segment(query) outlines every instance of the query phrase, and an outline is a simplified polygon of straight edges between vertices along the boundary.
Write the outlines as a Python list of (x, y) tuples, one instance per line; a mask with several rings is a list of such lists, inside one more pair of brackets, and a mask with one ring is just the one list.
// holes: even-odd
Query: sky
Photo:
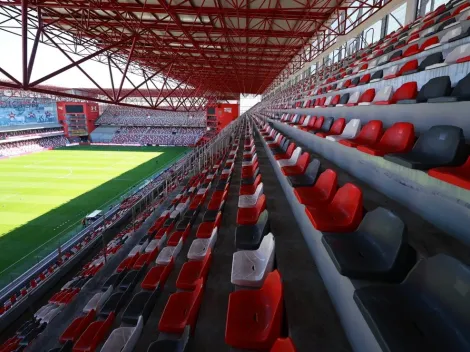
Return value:
[[(21, 37), (5, 31), (0, 30), (0, 41), (2, 49), (0, 53), (0, 67), (15, 77), (16, 79), (21, 80), (22, 74), (22, 60)], [(43, 77), (71, 63), (71, 61), (57, 48), (39, 43), (31, 78), (31, 82)], [(77, 88), (94, 88), (95, 86), (79, 69), (74, 67), (42, 83), (46, 85), (53, 85), (62, 87)], [(104, 88), (112, 88), (108, 66), (91, 60), (80, 65), (98, 84)], [(113, 77), (115, 86), (119, 85), (122, 75), (118, 69), (113, 68)], [(128, 75), (136, 86), (143, 81), (142, 77), (130, 73)], [(33, 40), (28, 40), (28, 52), (31, 53), (33, 44)], [(125, 79), (123, 88), (132, 88), (131, 84)], [(71, 54), (69, 55), (75, 60), (79, 60), (80, 56)], [(4, 21), (6, 17), (0, 13), (0, 22)], [(0, 72), (0, 80), (7, 78)], [(161, 86), (161, 84), (156, 83), (157, 86)], [(3, 23), (2, 27), (7, 24)]]

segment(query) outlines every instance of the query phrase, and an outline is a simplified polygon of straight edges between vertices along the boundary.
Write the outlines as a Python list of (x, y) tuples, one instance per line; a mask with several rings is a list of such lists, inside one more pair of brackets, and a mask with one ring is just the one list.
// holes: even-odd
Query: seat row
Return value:
[[(463, 78), (462, 77), (453, 88), (449, 76), (441, 76), (432, 78), (428, 81), (419, 89), (416, 81), (407, 82), (402, 85), (395, 91), (392, 85), (386, 86), (377, 91), (375, 88), (369, 88), (363, 91), (356, 90), (356, 92), (333, 95), (316, 99), (314, 98), (305, 101), (301, 107), (308, 108), (342, 107), (400, 104), (429, 103), (440, 103), (462, 101), (470, 100), (470, 73)], [(413, 72), (415, 65), (407, 67), (413, 69), (408, 71), (400, 70), (393, 74), (395, 76)], [(434, 59), (429, 61), (423, 61), (423, 64), (439, 61)], [(425, 69), (425, 66), (419, 65), (416, 70)]]
[(335, 65), (338, 69), (328, 73), (325, 76), (319, 75), (320, 81), (317, 94), (328, 91), (328, 86), (335, 82), (342, 83), (347, 82), (348, 79), (355, 79), (358, 77), (351, 77), (363, 71), (369, 70), (385, 64), (418, 54), (423, 51), (431, 49), (443, 44), (456, 41), (464, 38), (468, 36), (468, 24), (459, 22), (466, 20), (470, 14), (468, 7), (468, 2), (464, 4), (450, 7), (435, 17), (429, 16), (424, 23), (418, 20), (387, 36), (378, 42), (362, 50), (355, 55), (344, 60), (345, 65), (341, 67), (341, 63)]
[[(299, 82), (295, 85), (277, 93), (272, 99), (276, 108), (287, 108), (291, 105), (288, 101), (296, 99), (302, 99), (302, 92), (309, 96), (323, 94), (329, 91), (355, 85), (364, 84), (369, 80), (382, 79), (383, 75), (372, 70), (390, 62), (394, 62), (403, 58), (410, 58), (424, 51), (468, 37), (470, 28), (466, 21), (470, 14), (468, 3), (452, 1), (442, 6), (422, 17), (392, 33), (336, 63), (320, 68), (315, 75)], [(460, 45), (459, 50), (444, 50), (434, 53), (440, 55), (440, 61), (434, 63), (438, 65), (463, 62), (468, 61), (468, 44)], [(303, 102), (293, 103), (291, 107), (301, 107)], [(443, 62), (443, 54), (449, 52), (446, 56), (447, 63)], [(427, 57), (425, 61), (431, 61)], [(359, 77), (360, 72), (364, 76)], [(372, 77), (375, 73), (376, 77)]]
[[(259, 169), (259, 164), (253, 137), (253, 131), (249, 125), (246, 128), (238, 205), (237, 226), (235, 237), (235, 242), (237, 250), (233, 255), (231, 278), (231, 283), (241, 288), (229, 295), (225, 337), (226, 343), (232, 347), (253, 350), (288, 351), (296, 351), (291, 339), (281, 337), (281, 330), (283, 318), (283, 291), (281, 275), (274, 267), (275, 255), (275, 242), (273, 234), (269, 232), (269, 222), (263, 183)], [(247, 287), (252, 289), (242, 289)]]
[[(405, 223), (392, 212), (382, 207), (377, 208), (364, 214), (364, 208), (362, 202), (362, 193), (358, 187), (349, 183), (338, 188), (337, 173), (330, 169), (322, 170), (320, 160), (312, 159), (304, 171), (287, 177), (300, 204), (304, 204), (306, 214), (321, 235), (322, 243), (338, 271), (353, 280), (363, 280), (354, 293), (354, 298), (360, 310), (382, 348), (389, 351), (412, 351), (430, 349), (442, 350), (448, 348), (457, 351), (465, 351), (470, 345), (470, 339), (464, 332), (470, 325), (468, 298), (469, 293), (461, 291), (459, 284), (470, 285), (470, 269), (455, 258), (442, 254), (416, 262), (416, 252), (407, 242), (407, 228)], [(270, 126), (256, 119), (259, 127), (260, 134), (269, 139)], [(272, 143), (265, 148), (275, 152), (279, 148), (279, 143)]]
[[(60, 339), (61, 346), (53, 351), (63, 351), (67, 350), (80, 351), (94, 350), (103, 343), (102, 351), (133, 350), (152, 311), (174, 266), (174, 262), (188, 236), (201, 207), (200, 201), (206, 197), (211, 183), (221, 164), (219, 162), (190, 179), (180, 194), (176, 196), (167, 210), (162, 213), (138, 244), (129, 253), (103, 285), (101, 291), (95, 294), (83, 309), (83, 315), (75, 319), (63, 333)], [(159, 331), (177, 329), (182, 320), (191, 318), (180, 314), (184, 302), (190, 303), (192, 297), (201, 297), (204, 277), (191, 277), (198, 274), (194, 265), (184, 265), (177, 286), (192, 290), (189, 292), (178, 292), (171, 296), (159, 323)], [(177, 345), (186, 344), (188, 331), (182, 326), (183, 337), (170, 341), (157, 341), (150, 346), (149, 351), (164, 344)], [(122, 309), (121, 326), (113, 330), (107, 338), (112, 325), (116, 325), (116, 320)], [(132, 295), (138, 285), (142, 290)]]
[[(470, 189), (470, 161), (469, 150), (462, 129), (455, 126), (446, 125), (434, 126), (416, 138), (413, 124), (406, 122), (397, 122), (384, 131), (382, 120), (371, 120), (362, 127), (360, 119), (352, 119), (347, 124), (344, 118), (335, 119), (322, 117), (295, 115), (290, 121), (282, 118), (287, 124), (312, 133), (319, 137), (324, 138), (375, 156), (382, 156), (387, 160), (408, 168), (423, 170), (428, 170), (428, 174), (433, 177), (465, 189)], [(283, 136), (278, 136), (279, 140)]]

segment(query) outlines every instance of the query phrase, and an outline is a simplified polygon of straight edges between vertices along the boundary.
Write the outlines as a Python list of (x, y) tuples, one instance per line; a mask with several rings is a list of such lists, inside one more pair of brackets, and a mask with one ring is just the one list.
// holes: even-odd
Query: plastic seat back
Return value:
[(361, 123), (360, 119), (351, 119), (346, 125), (341, 135), (341, 137), (348, 138), (355, 138), (358, 134), (361, 129)]
[(324, 195), (323, 199), (327, 200), (331, 200), (335, 194), (337, 190), (337, 173), (331, 169), (327, 169), (319, 175), (314, 187), (316, 189), (322, 194)]
[(351, 94), (347, 103), (349, 105), (357, 104), (360, 96), (360, 92), (358, 91), (356, 91)]
[(429, 46), (438, 44), (439, 42), (439, 38), (438, 36), (434, 36), (430, 38), (429, 38), (425, 41), (423, 43), (420, 48), (421, 52), (422, 51), (426, 50)]
[(321, 117), (318, 117), (313, 125), (313, 129), (316, 130), (320, 129), (322, 126), (324, 122), (324, 116), (319, 116)]
[(273, 346), (270, 351), (271, 352), (296, 352), (296, 350), (291, 338), (278, 338)]
[(340, 135), (345, 127), (346, 122), (345, 118), (337, 118), (331, 126), (330, 131), (329, 129), (330, 134), (336, 135)]
[(320, 131), (325, 132), (329, 132), (334, 120), (334, 118), (332, 117), (328, 117), (324, 118), (324, 121), (320, 129)]
[(369, 88), (371, 89), (367, 89), (360, 97), (358, 103), (369, 103), (373, 101), (375, 96), (375, 89), (373, 88)]
[(445, 63), (449, 65), (452, 64), (465, 62), (470, 60), (470, 44), (464, 44), (457, 47), (449, 53), (445, 59)]
[(358, 85), (361, 85), (369, 83), (370, 79), (371, 79), (371, 75), (368, 73), (364, 75), (363, 75), (360, 80)]
[[(395, 61), (401, 58), (402, 56), (402, 50), (398, 50), (394, 52), (390, 57), (389, 61)], [(397, 46), (394, 47), (397, 48), (398, 48), (398, 44)]]
[(390, 102), (391, 99), (393, 94), (393, 87), (391, 86), (387, 86), (378, 91), (373, 100), (373, 103), (386, 103)]
[(383, 70), (378, 70), (374, 72), (371, 77), (371, 81), (375, 80), (379, 80), (382, 79), (383, 75)]
[(436, 52), (438, 53), (434, 53), (426, 57), (420, 64), (418, 69), (420, 70), (424, 70), (428, 67), (434, 65), (442, 63), (444, 61), (443, 57), (442, 52)]
[(304, 120), (302, 124), (302, 126), (307, 126), (311, 118), (311, 116), (309, 115), (307, 115)]
[(403, 100), (415, 99), (417, 97), (418, 91), (417, 82), (413, 81), (411, 82), (406, 82), (395, 91), (390, 102), (393, 104)]
[(330, 204), (327, 205), (328, 209), (331, 214), (339, 214), (346, 219), (353, 222), (353, 219), (357, 219), (362, 213), (363, 204), (362, 199), (363, 198), (361, 189), (351, 183), (347, 183), (340, 188), (339, 188)]
[(268, 316), (266, 316), (267, 322), (273, 322), (273, 317), (268, 315), (270, 314), (274, 314), (277, 312), (283, 310), (275, 309), (282, 305), (283, 295), (283, 289), (280, 275), (277, 269), (268, 274), (260, 291), (261, 297), (266, 306), (270, 308), (267, 312)]
[(335, 106), (339, 103), (341, 96), (338, 94), (339, 95), (335, 95), (331, 101), (329, 105), (334, 106)]
[(354, 87), (357, 86), (360, 80), (360, 77), (359, 76), (354, 78), (351, 81), (351, 83), (350, 87)]
[(426, 83), (422, 87), (417, 96), (416, 101), (419, 103), (428, 101), (428, 99), (432, 99), (449, 96), (452, 92), (451, 82), (449, 76), (442, 76), (440, 77), (436, 77), (431, 79)]
[(356, 139), (362, 141), (366, 141), (369, 143), (376, 143), (382, 135), (383, 124), (382, 121), (378, 120), (371, 120), (363, 127), (357, 136)]
[(394, 124), (389, 128), (385, 132), (379, 142), (379, 146), (384, 149), (391, 148), (396, 152), (404, 152), (408, 151), (412, 148), (414, 141), (415, 137), (414, 130), (414, 125), (410, 123), (406, 122), (399, 122)]
[(372, 243), (375, 243), (380, 249), (380, 251), (386, 261), (390, 263), (393, 263), (406, 239), (406, 228), (404, 222), (391, 211), (381, 207), (379, 207), (374, 210), (369, 212), (365, 215), (358, 228), (357, 232), (368, 237)]
[(433, 160), (442, 165), (453, 165), (457, 166), (463, 164), (467, 157), (465, 141), (463, 131), (460, 127), (445, 125), (432, 126), (428, 131), (421, 134), (412, 150), (413, 154), (420, 156), (424, 159)]
[(231, 280), (233, 284), (242, 286), (259, 287), (262, 285), (267, 275), (272, 271), (274, 262), (274, 253), (275, 243), (273, 234), (270, 233), (264, 236), (258, 249), (251, 251), (238, 251), (233, 254)]
[(403, 285), (411, 287), (416, 291), (425, 295), (429, 303), (434, 305), (435, 314), (439, 315), (443, 319), (456, 330), (460, 332), (459, 335), (466, 336), (470, 322), (470, 306), (468, 303), (469, 295), (468, 288), (470, 285), (470, 268), (456, 259), (444, 254), (438, 254), (436, 256), (420, 261), (405, 280)]
[(317, 118), (316, 116), (312, 116), (309, 120), (307, 127), (309, 127), (309, 128), (314, 126)]
[(459, 100), (470, 100), (470, 74), (467, 74), (466, 76), (459, 81), (452, 91), (451, 96), (455, 97)]
[(347, 104), (350, 97), (350, 94), (348, 93), (346, 93), (342, 95), (338, 103), (339, 104), (343, 105)]
[(415, 59), (407, 62), (402, 66), (398, 72), (398, 76), (416, 72), (418, 68), (418, 61), (419, 60)]
[(421, 50), (418, 44), (413, 44), (407, 48), (403, 54), (403, 57), (408, 57), (416, 54), (420, 52)]

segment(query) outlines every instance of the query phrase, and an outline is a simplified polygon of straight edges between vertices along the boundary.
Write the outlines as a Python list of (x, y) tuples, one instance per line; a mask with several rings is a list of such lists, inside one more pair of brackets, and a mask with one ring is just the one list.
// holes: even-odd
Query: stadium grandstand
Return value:
[(211, 351), (330, 352), (363, 352), (470, 351), (470, 102), (470, 0), (362, 0), (278, 1), (162, 0), (148, 1), (0, 0), (0, 46), (4, 55), (0, 55), (0, 324), (0, 351), (76, 352), (93, 351), (200, 352)]

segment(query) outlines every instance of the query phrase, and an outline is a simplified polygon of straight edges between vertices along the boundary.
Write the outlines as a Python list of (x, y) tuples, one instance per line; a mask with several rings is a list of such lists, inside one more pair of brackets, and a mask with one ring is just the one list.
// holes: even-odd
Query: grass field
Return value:
[(53, 150), (4, 160), (0, 160), (0, 246), (1, 250), (0, 261), (0, 278), (13, 275), (12, 269), (16, 275), (37, 260), (34, 256), (45, 253), (44, 243), (49, 242), (52, 249), (71, 229), (77, 228), (85, 215), (123, 194), (128, 189), (178, 159), (188, 149), (184, 147), (138, 147), (78, 146)]

